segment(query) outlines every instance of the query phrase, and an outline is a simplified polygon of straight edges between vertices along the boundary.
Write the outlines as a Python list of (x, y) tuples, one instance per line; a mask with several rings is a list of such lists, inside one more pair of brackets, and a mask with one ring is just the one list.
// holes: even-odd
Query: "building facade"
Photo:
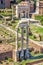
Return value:
[(33, 12), (34, 10), (33, 2), (25, 1), (23, 1), (17, 5), (16, 8), (16, 17), (19, 18), (29, 18), (29, 14)]
[(43, 15), (43, 1), (37, 0), (36, 3), (36, 14)]
[(10, 8), (11, 6), (11, 2), (14, 0), (0, 0), (0, 8)]
[(39, 4), (39, 14), (43, 15), (43, 1), (40, 1)]

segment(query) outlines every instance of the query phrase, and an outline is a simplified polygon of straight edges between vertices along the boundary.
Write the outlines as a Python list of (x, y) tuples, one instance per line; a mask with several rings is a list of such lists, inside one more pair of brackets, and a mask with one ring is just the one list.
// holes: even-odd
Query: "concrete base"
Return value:
[(29, 49), (26, 49), (25, 54), (25, 59), (29, 59)]
[(24, 50), (21, 50), (19, 56), (20, 54), (20, 59), (21, 61), (24, 60)]
[(13, 59), (15, 62), (19, 61), (19, 51), (15, 50), (13, 52)]
[(13, 57), (15, 62), (24, 60), (29, 59), (29, 49), (23, 49), (25, 50), (15, 51), (17, 50), (13, 51)]

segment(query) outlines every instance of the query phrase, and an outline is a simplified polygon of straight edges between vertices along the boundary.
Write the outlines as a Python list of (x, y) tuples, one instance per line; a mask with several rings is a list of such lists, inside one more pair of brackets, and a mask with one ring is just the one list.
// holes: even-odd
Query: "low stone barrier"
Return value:
[(28, 43), (29, 47), (30, 48), (34, 48), (34, 51), (39, 51), (39, 52), (43, 51), (42, 49), (41, 51), (41, 47), (43, 50), (43, 46), (37, 42), (34, 41), (29, 39), (29, 45)]
[(43, 60), (39, 60), (34, 62), (28, 63), (25, 64), (27, 65), (32, 65), (37, 64), (43, 62)]

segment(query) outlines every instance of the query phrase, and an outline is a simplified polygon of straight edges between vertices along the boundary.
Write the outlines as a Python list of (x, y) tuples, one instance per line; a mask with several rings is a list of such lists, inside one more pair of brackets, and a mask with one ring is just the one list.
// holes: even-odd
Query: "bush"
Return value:
[(36, 20), (40, 20), (42, 26), (43, 24), (43, 16), (38, 16), (40, 15), (36, 16), (35, 17)]
[(19, 20), (16, 16), (15, 19), (15, 20)]
[(34, 50), (33, 46), (32, 48), (29, 49), (29, 52), (35, 51)]
[(39, 52), (40, 51), (35, 51), (34, 54), (38, 54)]
[(43, 25), (43, 18), (41, 18), (41, 25)]

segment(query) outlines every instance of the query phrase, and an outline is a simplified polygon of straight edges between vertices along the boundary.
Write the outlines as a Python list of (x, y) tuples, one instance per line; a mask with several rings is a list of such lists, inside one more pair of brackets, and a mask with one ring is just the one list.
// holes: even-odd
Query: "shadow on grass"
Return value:
[(43, 55), (38, 55), (40, 56), (31, 56), (30, 59), (39, 59), (43, 58)]

